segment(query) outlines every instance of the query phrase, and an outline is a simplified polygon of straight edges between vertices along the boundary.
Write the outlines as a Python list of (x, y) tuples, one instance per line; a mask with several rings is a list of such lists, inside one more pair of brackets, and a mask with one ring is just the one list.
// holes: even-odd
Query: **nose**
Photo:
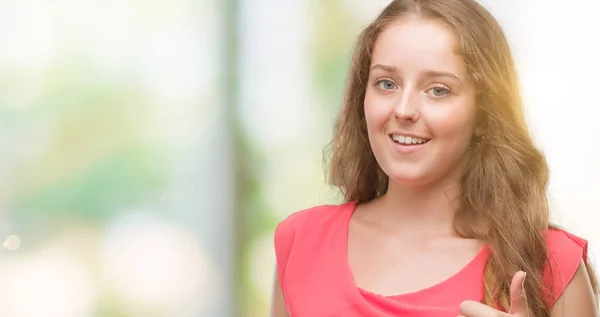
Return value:
[(416, 122), (420, 115), (418, 107), (418, 93), (411, 93), (409, 89), (405, 89), (401, 95), (400, 99), (393, 109), (393, 113), (395, 118), (400, 120), (407, 121), (411, 121)]

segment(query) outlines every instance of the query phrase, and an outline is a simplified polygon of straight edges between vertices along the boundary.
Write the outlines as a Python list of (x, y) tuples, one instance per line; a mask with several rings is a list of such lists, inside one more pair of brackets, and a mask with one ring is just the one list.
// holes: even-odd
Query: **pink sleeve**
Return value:
[(574, 276), (580, 264), (581, 260), (587, 261), (587, 241), (563, 230), (548, 230), (547, 243), (549, 261), (544, 274), (544, 282), (549, 292), (547, 301), (552, 307), (557, 300), (562, 294), (571, 280)]
[(294, 242), (296, 234), (296, 229), (299, 225), (300, 217), (297, 217), (300, 213), (298, 212), (292, 214), (278, 224), (275, 231), (274, 238), (274, 243), (277, 266), (277, 271), (282, 290), (285, 295), (285, 274), (287, 265)]

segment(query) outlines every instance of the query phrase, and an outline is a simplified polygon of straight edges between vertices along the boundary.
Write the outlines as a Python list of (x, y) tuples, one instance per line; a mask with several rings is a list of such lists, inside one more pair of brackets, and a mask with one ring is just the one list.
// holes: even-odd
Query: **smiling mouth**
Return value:
[(391, 134), (389, 136), (392, 141), (398, 144), (404, 145), (406, 146), (417, 145), (421, 145), (426, 143), (430, 141), (432, 139), (427, 139), (415, 137), (399, 135), (395, 135)]

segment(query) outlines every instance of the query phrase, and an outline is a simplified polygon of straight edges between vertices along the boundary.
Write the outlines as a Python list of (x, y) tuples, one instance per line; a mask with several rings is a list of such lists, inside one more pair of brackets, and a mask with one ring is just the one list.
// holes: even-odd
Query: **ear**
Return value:
[(474, 141), (476, 145), (478, 145), (484, 142), (485, 137), (486, 133), (486, 129), (480, 125), (478, 124), (475, 128), (473, 134)]
[(474, 133), (475, 136), (479, 138), (487, 134), (487, 129), (488, 131), (487, 125), (488, 127), (487, 121), (484, 117), (478, 116), (475, 122)]
[(485, 129), (482, 125), (478, 124), (475, 128), (474, 135), (477, 137), (481, 137), (481, 136), (485, 135)]
[(488, 119), (485, 115), (484, 111), (482, 109), (478, 108), (476, 113), (474, 125), (474, 136), (478, 138), (479, 138), (485, 135), (488, 129)]

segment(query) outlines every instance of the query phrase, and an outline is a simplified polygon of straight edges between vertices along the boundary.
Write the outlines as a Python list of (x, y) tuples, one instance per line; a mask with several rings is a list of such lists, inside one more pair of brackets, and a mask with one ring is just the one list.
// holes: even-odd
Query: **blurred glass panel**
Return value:
[(233, 312), (232, 206), (230, 141), (223, 98), (219, 91), (223, 61), (223, 13), (218, 1), (61, 0), (53, 1), (0, 1), (0, 190), (0, 237), (4, 243), (0, 255), (0, 315), (13, 317), (44, 316), (76, 317), (99, 316), (231, 316)]

